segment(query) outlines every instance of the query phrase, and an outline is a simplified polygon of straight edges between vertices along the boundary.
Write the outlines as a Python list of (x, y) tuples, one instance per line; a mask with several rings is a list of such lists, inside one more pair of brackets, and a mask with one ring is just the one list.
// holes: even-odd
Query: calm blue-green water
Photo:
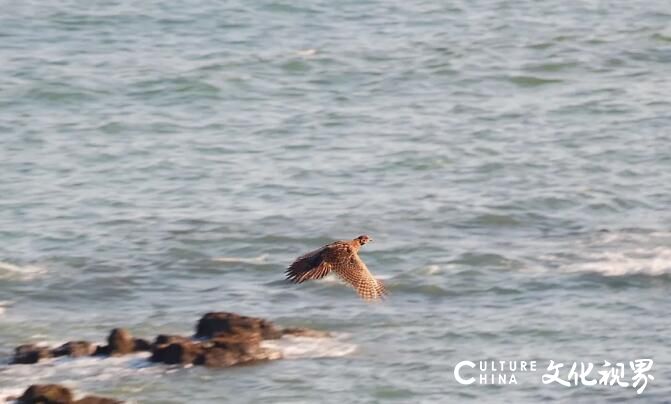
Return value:
[[(625, 362), (639, 358), (653, 358), (652, 380), (639, 398), (643, 402), (666, 402), (671, 394), (671, 356), (669, 345), (671, 302), (671, 5), (666, 1), (376, 1), (205, 1), (70, 1), (0, 3), (0, 275), (0, 396), (14, 394), (34, 382), (64, 382), (79, 393), (105, 394), (138, 403), (351, 403), (537, 402), (553, 400), (588, 403), (637, 398), (633, 387), (570, 387), (540, 382), (548, 362)], [(148, 365), (144, 358), (58, 360), (34, 366), (5, 366), (14, 346), (27, 341), (54, 343), (83, 338), (102, 341), (111, 327), (126, 326), (139, 336), (191, 332), (199, 315), (215, 309), (266, 317), (284, 325), (308, 326), (338, 332), (337, 339), (289, 347), (290, 360), (229, 370), (179, 369)], [(386, 281), (393, 296), (383, 304), (365, 304), (350, 290), (331, 280), (296, 286), (282, 282), (284, 268), (298, 255), (334, 239), (351, 238), (364, 232), (376, 240), (361, 251), (372, 272)], [(519, 377), (517, 386), (459, 385), (452, 374), (456, 362), (487, 360), (538, 360), (538, 373)]]

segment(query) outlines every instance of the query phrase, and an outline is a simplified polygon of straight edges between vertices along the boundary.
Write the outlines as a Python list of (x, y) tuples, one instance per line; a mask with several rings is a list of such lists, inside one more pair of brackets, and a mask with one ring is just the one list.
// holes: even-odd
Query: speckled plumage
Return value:
[(289, 267), (286, 272), (287, 278), (294, 283), (301, 283), (307, 280), (320, 279), (324, 277), (332, 271), (339, 277), (353, 287), (361, 298), (365, 300), (374, 300), (385, 297), (387, 292), (382, 282), (374, 278), (358, 255), (359, 249), (371, 239), (364, 235), (351, 240), (336, 241), (304, 255), (296, 259)]

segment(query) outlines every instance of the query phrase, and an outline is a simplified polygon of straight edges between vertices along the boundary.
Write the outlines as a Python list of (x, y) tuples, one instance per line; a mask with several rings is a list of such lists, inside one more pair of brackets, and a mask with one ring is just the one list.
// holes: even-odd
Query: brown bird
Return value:
[(361, 298), (367, 300), (373, 300), (384, 297), (387, 292), (382, 282), (374, 278), (358, 255), (360, 247), (373, 240), (369, 236), (363, 235), (351, 240), (342, 240), (331, 243), (297, 258), (286, 271), (287, 279), (295, 283), (301, 283), (307, 280), (321, 279), (332, 271), (339, 277), (353, 287)]

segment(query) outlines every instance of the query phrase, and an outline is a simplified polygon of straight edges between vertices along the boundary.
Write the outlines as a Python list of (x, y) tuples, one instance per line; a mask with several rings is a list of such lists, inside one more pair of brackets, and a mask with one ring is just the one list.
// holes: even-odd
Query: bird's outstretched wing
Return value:
[(333, 268), (336, 263), (344, 258), (348, 258), (351, 254), (349, 245), (339, 242), (335, 242), (322, 247), (297, 258), (289, 267), (285, 273), (288, 279), (295, 283), (301, 283), (307, 280), (321, 279), (327, 275)]
[(388, 293), (382, 281), (375, 279), (370, 272), (365, 264), (355, 252), (349, 259), (334, 266), (333, 270), (338, 276), (354, 288), (360, 297), (365, 300), (374, 300), (384, 298)]

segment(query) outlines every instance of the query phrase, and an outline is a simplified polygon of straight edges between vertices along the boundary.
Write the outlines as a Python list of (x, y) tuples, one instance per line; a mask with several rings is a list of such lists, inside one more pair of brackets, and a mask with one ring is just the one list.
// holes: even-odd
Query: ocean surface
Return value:
[[(668, 402), (671, 392), (671, 10), (669, 1), (375, 1), (85, 1), (17, 2), (0, 0), (0, 193), (0, 399), (22, 392), (31, 383), (58, 382), (72, 387), (78, 395), (101, 394), (138, 403), (291, 403), (606, 402)], [(334, 338), (318, 341), (280, 341), (288, 359), (252, 366), (219, 370), (152, 365), (141, 355), (109, 359), (55, 359), (35, 365), (8, 365), (14, 347), (25, 342), (56, 344), (81, 338), (102, 342), (111, 328), (123, 326), (139, 337), (153, 338), (157, 333), (190, 334), (202, 313), (218, 310), (261, 316), (286, 326), (304, 326), (335, 332)], [(364, 233), (375, 239), (360, 252), (371, 271), (386, 283), (392, 295), (383, 303), (367, 304), (334, 278), (294, 286), (283, 281), (283, 270), (297, 256), (333, 240), (354, 238)], [(563, 363), (562, 378), (574, 362), (623, 363), (630, 381), (629, 360), (654, 359), (650, 381), (640, 396), (633, 387), (542, 384), (549, 360)], [(518, 384), (459, 385), (452, 370), (464, 360), (537, 360), (537, 373), (518, 375)]]

